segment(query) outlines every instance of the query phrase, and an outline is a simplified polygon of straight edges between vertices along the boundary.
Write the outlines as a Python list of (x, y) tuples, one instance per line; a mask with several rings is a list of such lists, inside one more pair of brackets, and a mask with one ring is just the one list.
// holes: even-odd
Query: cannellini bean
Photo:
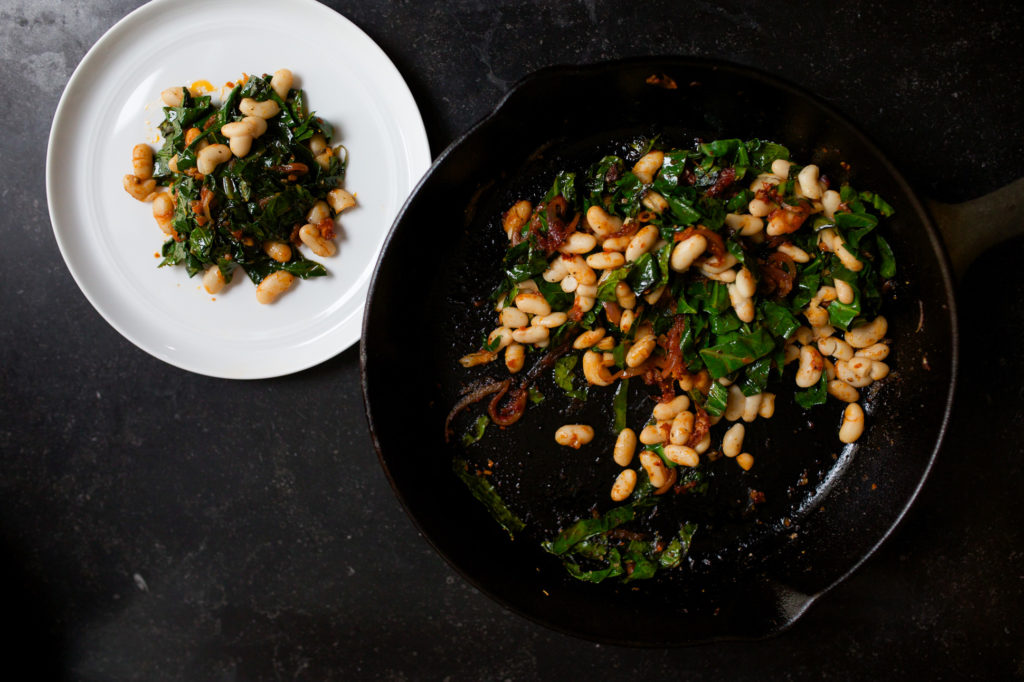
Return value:
[(270, 83), (271, 87), (282, 100), (286, 100), (293, 83), (293, 75), (291, 71), (287, 69), (279, 69), (273, 73)]
[(846, 332), (845, 339), (853, 348), (860, 349), (869, 347), (879, 343), (885, 336), (888, 330), (887, 319), (880, 315), (871, 322), (854, 328)]
[(667, 468), (659, 455), (650, 450), (643, 450), (639, 456), (640, 462), (647, 474), (651, 484), (656, 488), (659, 488), (667, 482), (669, 474)]
[(227, 123), (220, 128), (220, 133), (229, 139), (236, 137), (245, 136), (254, 137), (256, 132), (256, 126), (251, 122), (254, 120), (263, 120), (252, 117), (248, 117), (242, 120)]
[(214, 171), (218, 165), (230, 159), (232, 155), (230, 148), (226, 145), (222, 144), (212, 144), (198, 152), (196, 159), (196, 167), (199, 173), (203, 175), (208, 175)]
[(752, 322), (755, 316), (755, 309), (751, 297), (741, 295), (738, 284), (730, 282), (727, 286), (731, 304), (740, 320), (747, 323)]
[(248, 97), (242, 99), (239, 105), (239, 111), (245, 116), (253, 116), (264, 119), (269, 119), (276, 115), (280, 112), (280, 107), (274, 100), (270, 99), (263, 101), (257, 101)]
[(698, 443), (694, 447), (695, 451), (699, 454), (703, 454), (710, 448), (711, 444), (711, 435), (709, 430)]
[(524, 367), (525, 361), (525, 348), (522, 344), (515, 342), (511, 342), (505, 349), (504, 361), (507, 368), (510, 373), (517, 373)]
[(626, 500), (632, 493), (635, 487), (637, 480), (637, 475), (635, 471), (631, 469), (625, 469), (619, 473), (612, 487), (610, 495), (612, 500), (616, 502), (620, 502)]
[[(251, 137), (258, 138), (267, 131), (267, 123), (265, 119), (253, 116), (247, 116), (242, 119), (242, 122), (249, 124), (252, 129)], [(320, 137), (323, 138), (322, 134)]]
[(772, 174), (776, 176), (779, 180), (784, 181), (788, 179), (790, 170), (792, 165), (789, 161), (782, 159), (777, 159), (772, 163), (771, 168)]
[(832, 239), (831, 246), (832, 251), (838, 256), (843, 266), (852, 271), (857, 272), (863, 269), (863, 263), (854, 256), (847, 248), (843, 239), (836, 233)]
[(813, 339), (813, 332), (809, 327), (800, 326), (794, 333), (792, 338), (798, 343), (805, 345), (812, 343)]
[(841, 425), (839, 431), (839, 438), (841, 442), (849, 444), (854, 442), (860, 437), (863, 432), (864, 426), (864, 415), (863, 410), (858, 403), (851, 403), (844, 409)]
[(640, 442), (646, 445), (650, 445), (662, 443), (668, 440), (671, 426), (669, 422), (657, 422), (655, 423), (646, 425), (641, 431), (638, 438)]
[(683, 445), (687, 444), (692, 435), (695, 421), (695, 414), (684, 409), (677, 414), (672, 419), (669, 435), (669, 442), (673, 444)]
[(550, 333), (549, 328), (537, 325), (531, 325), (531, 326), (519, 328), (512, 331), (512, 339), (517, 342), (523, 344), (538, 344), (549, 339)]
[(652, 412), (655, 419), (662, 421), (674, 419), (681, 412), (688, 409), (690, 404), (689, 398), (686, 394), (677, 396), (671, 400), (664, 402), (660, 402), (654, 407)]
[(874, 382), (885, 378), (889, 374), (890, 370), (889, 366), (885, 363), (881, 361), (871, 361), (872, 363), (869, 375)]
[(229, 149), (234, 156), (240, 158), (246, 156), (251, 149), (253, 140), (252, 136), (246, 135), (229, 138)]
[(597, 343), (593, 348), (604, 351), (610, 351), (614, 349), (617, 344), (615, 338), (610, 336), (606, 336)]
[(594, 205), (589, 208), (586, 215), (586, 221), (593, 231), (598, 237), (605, 237), (620, 230), (622, 226), (622, 219), (618, 217), (610, 215), (600, 206)]
[(568, 315), (564, 312), (553, 312), (548, 315), (535, 317), (533, 321), (534, 324), (550, 328), (555, 328), (560, 326), (568, 320)]
[(170, 193), (164, 192), (155, 194), (153, 198), (152, 209), (152, 214), (161, 230), (166, 234), (173, 235), (174, 231), (172, 224), (175, 208), (174, 202)]
[(603, 251), (611, 251), (624, 252), (632, 238), (630, 235), (624, 235), (622, 236), (606, 238), (601, 243)]
[(829, 324), (824, 324), (826, 325), (812, 327), (813, 337), (815, 341), (825, 338), (831, 337), (834, 335), (835, 331), (834, 327)]
[(331, 189), (327, 194), (327, 202), (335, 213), (338, 214), (356, 205), (356, 201), (355, 196), (343, 189), (339, 188)]
[(654, 305), (659, 300), (666, 289), (666, 285), (663, 285), (656, 288), (649, 293), (644, 296), (644, 301), (650, 305)]
[(622, 312), (619, 322), (619, 327), (622, 332), (628, 333), (632, 327), (635, 321), (635, 312), (631, 309), (627, 309)]
[(132, 150), (132, 162), (133, 174), (139, 179), (144, 181), (152, 178), (153, 172), (153, 155), (152, 150), (147, 144), (136, 144)]
[(512, 329), (502, 326), (493, 330), (487, 337), (487, 344), (492, 350), (496, 352), (501, 350), (508, 346), (512, 341)]
[(575, 291), (578, 286), (578, 283), (575, 277), (571, 275), (567, 275), (561, 279), (560, 284), (561, 289), (566, 293), (571, 293)]
[(526, 223), (529, 219), (532, 212), (533, 208), (530, 202), (525, 200), (521, 200), (516, 203), (504, 214), (503, 221), (503, 227), (507, 235), (511, 238), (513, 233), (519, 231)]
[(810, 255), (804, 250), (789, 242), (784, 242), (777, 247), (777, 251), (778, 251), (790, 257), (794, 262), (801, 263), (806, 263), (810, 261)]
[(770, 172), (765, 174), (760, 174), (751, 182), (749, 189), (756, 192), (768, 187), (777, 186), (780, 182), (780, 178)]
[(881, 361), (887, 358), (890, 350), (888, 344), (880, 342), (865, 348), (860, 349), (855, 352), (855, 355), (859, 357), (865, 357), (877, 361)]
[(679, 444), (669, 444), (662, 447), (667, 459), (672, 462), (680, 466), (691, 467), (696, 467), (699, 463), (699, 456), (694, 448)]
[(562, 259), (568, 272), (575, 280), (578, 284), (589, 285), (596, 284), (597, 280), (596, 274), (592, 268), (586, 264), (585, 260), (580, 254), (562, 255)]
[(739, 295), (748, 298), (753, 296), (756, 292), (756, 282), (753, 275), (749, 269), (743, 267), (737, 272), (735, 283), (737, 291)]
[(615, 365), (615, 357), (613, 353), (609, 352), (602, 352), (602, 364), (606, 367), (611, 367)]
[(751, 236), (764, 230), (764, 222), (760, 217), (747, 214), (726, 214), (725, 219), (726, 225), (743, 236)]
[(590, 385), (607, 386), (614, 382), (614, 377), (603, 364), (602, 354), (589, 350), (584, 353), (582, 364), (584, 376)]
[(525, 292), (539, 292), (539, 287), (533, 279), (528, 279), (517, 283), (516, 287), (520, 293)]
[(551, 307), (543, 295), (535, 291), (526, 291), (518, 294), (515, 298), (515, 306), (523, 312), (532, 315), (546, 316), (551, 313)]
[(596, 303), (596, 298), (579, 294), (577, 290), (577, 295), (574, 300), (574, 307), (585, 313), (591, 310)]
[(625, 360), (627, 367), (634, 368), (638, 366), (648, 359), (656, 346), (656, 338), (652, 335), (648, 335), (637, 339), (626, 353)]
[(257, 287), (256, 292), (257, 301), (262, 304), (269, 304), (274, 302), (277, 298), (291, 287), (295, 280), (295, 276), (288, 272), (281, 270), (272, 273), (263, 279)]
[(596, 270), (611, 270), (623, 266), (626, 260), (622, 253), (609, 251), (603, 251), (591, 255), (586, 258), (587, 265)]
[(775, 394), (769, 392), (761, 393), (762, 399), (758, 414), (762, 418), (769, 419), (773, 417), (775, 409)]
[(168, 88), (161, 92), (160, 96), (165, 105), (169, 107), (178, 107), (182, 105), (184, 97), (184, 88), (180, 86)]
[(625, 310), (632, 310), (636, 304), (636, 296), (629, 285), (625, 282), (620, 281), (615, 288), (616, 299), (620, 307)]
[(321, 235), (319, 228), (311, 224), (305, 224), (299, 231), (299, 239), (316, 255), (322, 257), (328, 257), (333, 255), (336, 251), (336, 246), (332, 240), (324, 239)]
[(558, 444), (576, 449), (592, 441), (594, 436), (594, 430), (591, 426), (582, 424), (567, 424), (558, 428), (555, 434), (555, 439)]
[(749, 453), (742, 453), (737, 456), (735, 460), (740, 467), (744, 470), (747, 471), (751, 469), (754, 463), (754, 457)]
[(735, 281), (737, 274), (735, 270), (726, 270), (723, 272), (716, 272), (708, 268), (704, 265), (700, 265), (700, 273), (707, 278), (725, 283), (731, 283)]
[(214, 265), (207, 268), (203, 275), (202, 281), (204, 289), (210, 294), (215, 294), (222, 290), (226, 283), (226, 281), (219, 267)]
[(856, 388), (862, 388), (868, 386), (873, 381), (870, 377), (870, 366), (871, 360), (861, 359), (865, 360), (865, 364), (859, 367), (857, 371), (850, 367), (849, 361), (840, 360), (835, 363), (836, 376), (840, 380)]
[(688, 269), (693, 263), (707, 248), (707, 240), (703, 235), (697, 234), (691, 236), (677, 244), (674, 248), (670, 257), (670, 265), (672, 269), (678, 272), (682, 272)]
[[(803, 313), (809, 324), (813, 327), (822, 327), (828, 324), (829, 320), (829, 316), (827, 311), (819, 306), (812, 300), (812, 304), (807, 307)], [(812, 337), (813, 339), (813, 330)]]
[(490, 363), (497, 357), (497, 353), (485, 350), (481, 350), (465, 355), (459, 359), (459, 363), (464, 367), (468, 368)]
[(844, 341), (836, 337), (820, 338), (817, 342), (818, 351), (825, 355), (831, 356), (839, 360), (850, 360), (853, 356), (853, 349)]
[(730, 253), (726, 253), (719, 263), (713, 264), (707, 261), (703, 262), (701, 267), (709, 272), (716, 273), (722, 273), (734, 267), (738, 263), (738, 259)]
[(743, 412), (741, 416), (742, 420), (749, 423), (754, 421), (758, 416), (762, 400), (762, 394), (759, 393), (752, 396), (745, 396)]
[(770, 214), (774, 207), (771, 203), (765, 201), (759, 198), (755, 198), (748, 203), (748, 210), (751, 215), (760, 218), (764, 218)]
[(552, 283), (560, 282), (566, 278), (568, 271), (562, 258), (554, 258), (549, 264), (548, 268), (543, 272), (542, 276), (545, 281)]
[(509, 328), (515, 329), (529, 325), (529, 319), (526, 313), (513, 306), (507, 306), (501, 310), (499, 315), (502, 325)]
[(819, 380), (824, 367), (823, 359), (817, 349), (809, 345), (802, 347), (800, 353), (799, 364), (796, 375), (796, 385), (802, 388), (808, 388), (815, 385)]
[(661, 167), (664, 159), (664, 153), (660, 151), (651, 151), (639, 159), (633, 167), (633, 172), (642, 183), (647, 184), (652, 183), (655, 175)]
[(150, 201), (155, 198), (154, 193), (156, 189), (156, 181), (152, 178), (143, 180), (132, 174), (126, 174), (123, 179), (123, 186), (126, 192), (139, 201)]
[(591, 330), (586, 331), (582, 333), (574, 340), (573, 347), (580, 350), (590, 348), (596, 344), (605, 337), (606, 331), (603, 327), (598, 327)]
[(660, 214), (669, 208), (667, 200), (659, 193), (652, 190), (647, 192), (642, 200), (643, 205), (650, 210)]
[(741, 452), (743, 442), (745, 435), (745, 426), (741, 423), (737, 422), (726, 431), (723, 437), (722, 448), (723, 454), (727, 457), (735, 457)]
[(819, 184), (819, 179), (820, 169), (813, 163), (802, 168), (797, 177), (798, 184), (803, 195), (808, 198), (814, 200), (822, 199), (822, 190)]
[(837, 372), (835, 366), (832, 361), (827, 358), (823, 358), (823, 370), (826, 376), (826, 380), (829, 381), (836, 379)]
[(724, 412), (724, 417), (729, 421), (735, 421), (741, 418), (745, 409), (746, 398), (738, 386), (732, 384), (729, 388), (726, 408)]
[(834, 214), (841, 204), (841, 198), (839, 192), (832, 190), (826, 190), (821, 197), (821, 202), (825, 216), (830, 219), (834, 218)]
[(618, 435), (613, 450), (613, 459), (616, 464), (624, 467), (629, 465), (633, 458), (637, 444), (637, 437), (634, 431), (627, 427), (622, 430)]
[(652, 225), (647, 225), (639, 230), (632, 238), (629, 243), (625, 252), (625, 261), (632, 262), (650, 250), (658, 240), (659, 236), (659, 232), (657, 227)]
[(844, 402), (853, 403), (859, 400), (859, 393), (856, 388), (841, 380), (837, 379), (828, 382), (827, 387), (828, 393), (834, 397)]
[(784, 364), (788, 365), (790, 363), (798, 359), (800, 352), (800, 348), (798, 344), (792, 343), (794, 344), (787, 344), (784, 348)]
[(278, 262), (283, 263), (288, 262), (292, 256), (292, 251), (290, 246), (283, 241), (271, 240), (263, 242), (262, 247), (264, 251), (269, 257)]
[(558, 251), (564, 254), (586, 254), (595, 248), (597, 244), (597, 240), (595, 236), (591, 234), (582, 232), (572, 232), (559, 248)]

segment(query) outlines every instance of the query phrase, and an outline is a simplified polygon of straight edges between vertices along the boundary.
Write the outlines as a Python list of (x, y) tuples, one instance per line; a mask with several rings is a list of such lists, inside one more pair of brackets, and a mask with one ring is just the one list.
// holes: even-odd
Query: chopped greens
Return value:
[[(577, 519), (541, 544), (561, 560), (570, 575), (587, 582), (640, 580), (683, 565), (698, 525), (659, 514), (659, 501), (690, 492), (705, 494), (712, 479), (703, 475), (715, 457), (698, 458), (706, 452), (724, 454), (746, 471), (753, 466), (753, 455), (712, 442), (712, 422), (772, 416), (778, 382), (793, 382), (787, 364), (810, 346), (815, 362), (801, 367), (801, 383), (814, 383), (807, 389), (787, 391), (797, 406), (810, 410), (828, 401), (828, 375), (850, 356), (853, 349), (842, 340), (844, 332), (878, 318), (888, 282), (896, 276), (896, 256), (883, 234), (894, 208), (876, 193), (836, 184), (815, 166), (794, 164), (789, 149), (773, 141), (735, 138), (696, 142), (691, 148), (667, 148), (659, 137), (640, 137), (588, 166), (560, 170), (536, 206), (523, 199), (516, 204), (520, 221), (508, 226), (512, 210), (502, 218), (510, 240), (491, 297), (498, 309), (514, 305), (520, 292), (536, 291), (544, 298), (502, 317), (530, 330), (526, 349), (546, 355), (535, 365), (573, 402), (601, 395), (610, 397), (610, 425), (617, 436), (629, 427), (631, 394), (642, 381), (659, 405), (638, 436), (648, 453), (626, 463), (611, 489), (612, 506), (586, 499)], [(471, 488), (508, 530), (510, 513), (487, 481), (471, 475)], [(519, 385), (515, 421), (536, 399), (536, 368)], [(463, 441), (468, 445), (480, 439), (489, 420), (483, 415)], [(492, 361), (503, 346), (485, 336), (481, 347)], [(836, 368), (818, 352), (832, 347)]]

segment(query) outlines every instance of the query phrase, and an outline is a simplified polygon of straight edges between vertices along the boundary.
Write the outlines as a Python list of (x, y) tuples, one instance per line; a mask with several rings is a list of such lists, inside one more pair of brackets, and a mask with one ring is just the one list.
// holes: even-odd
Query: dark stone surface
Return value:
[[(457, 577), (417, 534), (393, 496), (375, 458), (363, 417), (356, 348), (292, 378), (242, 383), (204, 378), (165, 365), (133, 347), (96, 314), (68, 275), (50, 230), (44, 187), (45, 142), (58, 97), (77, 63), (102, 32), (139, 3), (0, 1), (0, 160), (3, 246), (0, 250), (0, 543), (7, 668), (28, 662), (36, 679), (130, 680), (379, 679), (515, 680), (584, 678), (819, 679), (1004, 679), (1024, 677), (1024, 517), (1017, 499), (1024, 482), (1021, 446), (1024, 290), (1016, 274), (1024, 249), (1021, 239), (981, 258), (961, 287), (964, 362), (959, 395), (947, 443), (915, 507), (880, 551), (785, 634), (769, 641), (645, 651), (605, 647), (556, 634), (502, 610)], [(538, 67), (642, 54), (676, 53), (729, 59), (780, 74), (834, 103), (878, 142), (923, 196), (960, 200), (978, 196), (1024, 174), (1024, 81), (1024, 6), (1013, 2), (932, 3), (854, 2), (797, 7), (788, 3), (386, 2), (365, 1), (334, 4), (383, 47), (406, 77), (423, 112), (435, 154), (491, 108), (510, 84)]]

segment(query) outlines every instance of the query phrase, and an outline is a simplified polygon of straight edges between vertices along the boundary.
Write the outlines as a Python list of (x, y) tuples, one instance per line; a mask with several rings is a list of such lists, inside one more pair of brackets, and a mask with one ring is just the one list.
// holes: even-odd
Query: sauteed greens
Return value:
[[(501, 219), (510, 244), (502, 261), (502, 277), (491, 295), (500, 319), (479, 350), (461, 358), (463, 367), (486, 365), (503, 354), (508, 375), (476, 389), (457, 405), (448, 419), (471, 402), (489, 397), (488, 419), (507, 427), (523, 416), (534, 381), (547, 372), (569, 400), (608, 399), (616, 438), (611, 458), (621, 468), (611, 487), (611, 501), (621, 504), (569, 526), (543, 545), (577, 578), (597, 582), (611, 577), (629, 582), (681, 564), (697, 527), (683, 520), (672, 538), (626, 528), (655, 509), (661, 496), (704, 491), (701, 469), (724, 455), (749, 471), (755, 459), (743, 446), (745, 423), (774, 415), (775, 392), (788, 362), (797, 362), (793, 399), (804, 409), (824, 403), (830, 395), (847, 404), (839, 430), (839, 441), (852, 444), (862, 434), (864, 418), (858, 390), (888, 375), (887, 321), (880, 315), (886, 283), (897, 272), (892, 250), (877, 228), (894, 210), (877, 194), (836, 185), (815, 166), (792, 163), (788, 148), (770, 141), (729, 139), (695, 143), (692, 148), (664, 148), (656, 138), (636, 142), (623, 156), (607, 155), (585, 169), (562, 170), (540, 202), (517, 201)], [(650, 420), (635, 432), (627, 426), (627, 388), (630, 378), (645, 382), (659, 399)], [(590, 425), (566, 423), (554, 436), (559, 445), (584, 448), (596, 434)], [(711, 428), (721, 419), (733, 423), (718, 442), (712, 441)], [(485, 435), (481, 415), (466, 446)], [(528, 356), (532, 365), (520, 380)]]
[[(187, 87), (164, 90), (164, 121), (158, 126), (164, 142), (154, 157), (145, 144), (133, 149), (133, 162), (149, 153), (150, 163), (135, 163), (136, 174), (125, 178), (125, 187), (137, 198), (154, 201), (154, 218), (170, 238), (163, 244), (160, 266), (183, 265), (190, 277), (205, 269), (204, 283), (211, 294), (229, 281), (239, 266), (257, 286), (276, 272), (277, 283), (326, 275), (325, 267), (303, 256), (298, 249), (304, 244), (320, 257), (334, 254), (334, 223), (331, 208), (337, 213), (355, 202), (341, 187), (348, 161), (343, 147), (331, 148), (332, 127), (308, 109), (304, 91), (291, 88), (292, 74), (282, 69), (272, 76), (250, 77), (232, 88), (220, 105), (207, 94), (195, 94)], [(270, 286), (257, 289), (260, 302), (269, 302), (261, 292)], [(170, 193), (156, 191), (161, 185), (170, 188)]]

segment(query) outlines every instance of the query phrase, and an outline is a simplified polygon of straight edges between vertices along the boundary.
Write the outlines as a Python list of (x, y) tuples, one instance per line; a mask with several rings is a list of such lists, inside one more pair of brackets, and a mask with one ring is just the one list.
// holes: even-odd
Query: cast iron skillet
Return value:
[[(381, 462), (398, 496), (427, 539), (470, 582), (508, 608), (554, 629), (604, 642), (637, 645), (673, 645), (725, 638), (753, 638), (777, 633), (795, 621), (815, 599), (850, 573), (880, 544), (908, 508), (932, 464), (949, 416), (957, 357), (955, 310), (948, 259), (930, 219), (900, 174), (852, 124), (822, 101), (776, 78), (735, 65), (684, 58), (647, 58), (581, 67), (551, 67), (524, 80), (509, 92), (496, 111), (448, 148), (433, 165), (399, 215), (379, 259), (364, 320), (361, 355), (367, 416)], [(580, 583), (567, 575), (558, 560), (540, 550), (539, 541), (594, 507), (609, 509), (608, 490), (619, 469), (611, 460), (610, 390), (595, 389), (581, 409), (566, 414), (568, 400), (550, 383), (539, 384), (547, 398), (506, 431), (491, 426), (483, 441), (468, 447), (444, 441), (442, 425), (462, 386), (479, 376), (503, 376), (501, 363), (466, 371), (456, 359), (479, 347), (481, 335), (495, 326), (495, 315), (485, 299), (499, 279), (498, 266), (505, 244), (499, 215), (518, 198), (539, 198), (559, 168), (582, 168), (640, 135), (657, 134), (678, 145), (722, 137), (765, 138), (786, 144), (799, 162), (815, 162), (835, 180), (880, 192), (897, 210), (887, 232), (899, 265), (898, 280), (885, 310), (893, 343), (891, 377), (863, 395), (869, 423), (862, 439), (844, 449), (836, 436), (840, 405), (834, 403), (805, 413), (791, 402), (791, 376), (779, 389), (776, 417), (749, 426), (746, 443), (758, 460), (748, 474), (727, 459), (704, 463), (714, 492), (665, 509), (701, 524), (685, 568), (629, 585)], [(491, 478), (511, 508), (530, 526), (512, 541), (451, 472), (453, 455), (493, 471)], [(597, 426), (595, 441), (577, 452), (556, 446), (552, 432), (568, 420)], [(641, 386), (634, 386), (630, 425), (642, 425), (652, 406)], [(455, 422), (459, 436), (487, 403), (481, 403)], [(666, 75), (678, 85), (674, 90), (645, 82), (651, 75)], [(764, 492), (766, 502), (752, 505), (750, 491)]]

